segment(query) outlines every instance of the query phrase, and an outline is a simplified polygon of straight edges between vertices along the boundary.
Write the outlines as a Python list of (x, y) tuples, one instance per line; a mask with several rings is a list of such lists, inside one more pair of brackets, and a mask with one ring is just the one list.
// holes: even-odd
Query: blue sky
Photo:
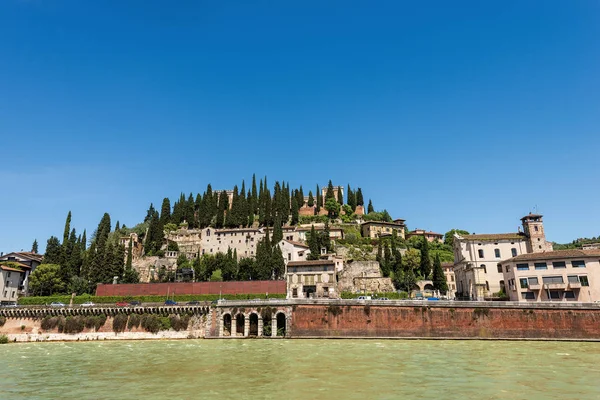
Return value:
[(597, 155), (600, 145), (600, 3), (596, 1), (315, 2), (205, 2), (127, 1), (7, 0), (0, 3), (0, 117), (1, 144), (0, 251), (28, 250), (35, 237), (43, 248), (49, 235), (61, 235), (67, 211), (73, 211), (73, 227), (93, 231), (104, 212), (130, 226), (142, 220), (150, 202), (158, 205), (165, 196), (175, 199), (182, 192), (202, 192), (210, 181), (214, 188), (230, 188), (255, 174), (307, 187), (328, 182), (360, 186), (378, 209), (386, 208), (393, 217), (405, 218), (409, 227), (439, 231), (460, 228), (479, 233), (516, 231), (520, 216), (536, 209), (545, 215), (547, 238), (560, 242), (600, 234), (600, 164)]

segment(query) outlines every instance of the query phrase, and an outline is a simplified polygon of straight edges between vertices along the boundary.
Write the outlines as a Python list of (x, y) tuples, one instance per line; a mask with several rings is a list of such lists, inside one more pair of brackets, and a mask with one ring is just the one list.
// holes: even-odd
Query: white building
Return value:
[(19, 269), (0, 264), (0, 305), (8, 304), (16, 302), (19, 294), (19, 289), (25, 276), (25, 272)]
[(281, 249), (286, 266), (289, 261), (306, 261), (307, 257), (310, 252), (309, 246), (308, 246), (303, 243), (284, 239), (278, 244)]
[(501, 263), (506, 260), (524, 254), (552, 251), (552, 244), (546, 241), (543, 224), (542, 215), (530, 214), (521, 219), (523, 228), (522, 232), (495, 234), (454, 235), (454, 272), (456, 279), (456, 296), (476, 300), (481, 300), (498, 297), (500, 292), (506, 292), (505, 279)]

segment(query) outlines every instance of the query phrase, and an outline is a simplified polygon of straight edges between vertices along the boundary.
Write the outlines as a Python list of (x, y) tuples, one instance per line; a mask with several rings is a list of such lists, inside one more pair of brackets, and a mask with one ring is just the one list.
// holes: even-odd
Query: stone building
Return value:
[(291, 261), (306, 261), (307, 257), (310, 252), (309, 246), (308, 246), (303, 243), (285, 239), (284, 239), (278, 244), (282, 251), (283, 256), (286, 264)]
[(375, 238), (382, 237), (391, 236), (394, 230), (400, 238), (405, 238), (405, 221), (401, 219), (397, 219), (393, 222), (373, 221), (368, 221), (361, 224), (361, 231), (363, 237)]
[(589, 243), (585, 244), (582, 244), (582, 250), (589, 250), (600, 249), (600, 243)]
[(457, 284), (456, 293), (458, 297), (481, 300), (498, 297), (498, 293), (505, 289), (505, 280), (501, 265), (502, 261), (524, 254), (548, 251), (552, 251), (552, 244), (546, 241), (543, 224), (542, 216), (537, 214), (530, 214), (521, 218), (523, 231), (511, 233), (491, 234), (455, 235), (454, 240), (454, 272)]
[(345, 263), (342, 271), (338, 273), (338, 290), (341, 292), (364, 293), (374, 293), (391, 292), (395, 291), (391, 278), (384, 278), (381, 274), (379, 263), (376, 261), (356, 261)]
[(26, 268), (20, 269), (2, 264), (0, 263), (0, 305), (13, 304), (17, 301), (19, 294), (22, 290), (26, 272)]
[(132, 244), (132, 259), (135, 260), (139, 258), (143, 255), (143, 251), (144, 247), (142, 242), (139, 238), (137, 234), (132, 232), (127, 236), (120, 236), (120, 244), (124, 246), (125, 250), (125, 259), (127, 256), (127, 252), (129, 247), (130, 241)]
[(501, 266), (506, 284), (506, 292), (511, 301), (532, 302), (552, 301), (565, 302), (571, 301), (584, 302), (591, 302), (600, 301), (600, 249), (588, 250), (571, 249), (563, 250), (522, 254), (502, 262)]
[(200, 252), (202, 244), (202, 230), (198, 229), (189, 229), (182, 227), (178, 229), (167, 233), (166, 238), (168, 242), (176, 243), (178, 248), (178, 254), (184, 253), (189, 259), (197, 257)]
[[(325, 224), (318, 224), (308, 225), (304, 225), (297, 227), (295, 231), (296, 235), (294, 240), (299, 241), (307, 241), (307, 233), (310, 233), (313, 225), (316, 232), (321, 232), (325, 230)], [(344, 238), (344, 233), (343, 229), (330, 227), (329, 230), (329, 236), (331, 240), (342, 239)]]
[(444, 235), (430, 231), (426, 231), (422, 229), (416, 229), (416, 230), (406, 233), (406, 239), (410, 239), (411, 237), (416, 236), (424, 237), (428, 242), (432, 242), (436, 241), (438, 242), (442, 242), (443, 240)]
[(312, 260), (310, 261), (291, 261), (287, 263), (285, 276), (287, 284), (287, 298), (338, 298), (338, 294), (335, 269), (335, 261), (331, 260)]
[(19, 294), (26, 295), (28, 294), (28, 288), (29, 276), (36, 268), (36, 267), (42, 263), (43, 255), (31, 252), (13, 252), (4, 255), (0, 255), (0, 263), (3, 261), (16, 262), (24, 272), (21, 276), (21, 280), (18, 287)]
[[(247, 257), (254, 257), (256, 254), (256, 249), (259, 241), (263, 239), (266, 235), (266, 229), (262, 228), (244, 228), (222, 229), (217, 229), (210, 227), (202, 230), (201, 237), (201, 254), (207, 254), (226, 253), (230, 247), (232, 251), (237, 250), (238, 258)], [(269, 235), (272, 236), (272, 230)]]
[(442, 262), (441, 265), (445, 275), (448, 287), (448, 291), (445, 295), (449, 298), (454, 298), (456, 290), (456, 284), (454, 270), (454, 262)]

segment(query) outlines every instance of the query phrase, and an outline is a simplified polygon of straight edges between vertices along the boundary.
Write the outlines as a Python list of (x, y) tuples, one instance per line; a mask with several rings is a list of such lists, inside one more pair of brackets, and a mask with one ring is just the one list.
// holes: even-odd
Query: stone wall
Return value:
[(344, 268), (338, 275), (338, 292), (356, 292), (362, 291), (373, 292), (393, 292), (394, 288), (390, 278), (383, 278), (380, 271), (379, 263), (376, 261), (356, 261), (344, 264)]
[(296, 305), (292, 315), (293, 337), (344, 337), (471, 338), (591, 339), (600, 340), (600, 309), (555, 309), (475, 307), (438, 307), (425, 305), (405, 306), (386, 306), (363, 304), (359, 305)]

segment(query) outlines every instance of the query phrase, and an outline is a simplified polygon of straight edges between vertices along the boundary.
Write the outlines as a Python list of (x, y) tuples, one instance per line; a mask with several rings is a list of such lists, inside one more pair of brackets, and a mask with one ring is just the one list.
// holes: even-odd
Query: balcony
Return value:
[(578, 282), (569, 282), (568, 284), (568, 288), (571, 289), (579, 289), (581, 288), (581, 284), (578, 280)]
[(535, 283), (537, 284), (530, 284), (528, 285), (530, 290), (540, 290), (542, 289), (542, 285), (539, 283)]
[(563, 289), (563, 290), (567, 288), (567, 284), (565, 283), (546, 283), (548, 284), (544, 284), (545, 289)]

